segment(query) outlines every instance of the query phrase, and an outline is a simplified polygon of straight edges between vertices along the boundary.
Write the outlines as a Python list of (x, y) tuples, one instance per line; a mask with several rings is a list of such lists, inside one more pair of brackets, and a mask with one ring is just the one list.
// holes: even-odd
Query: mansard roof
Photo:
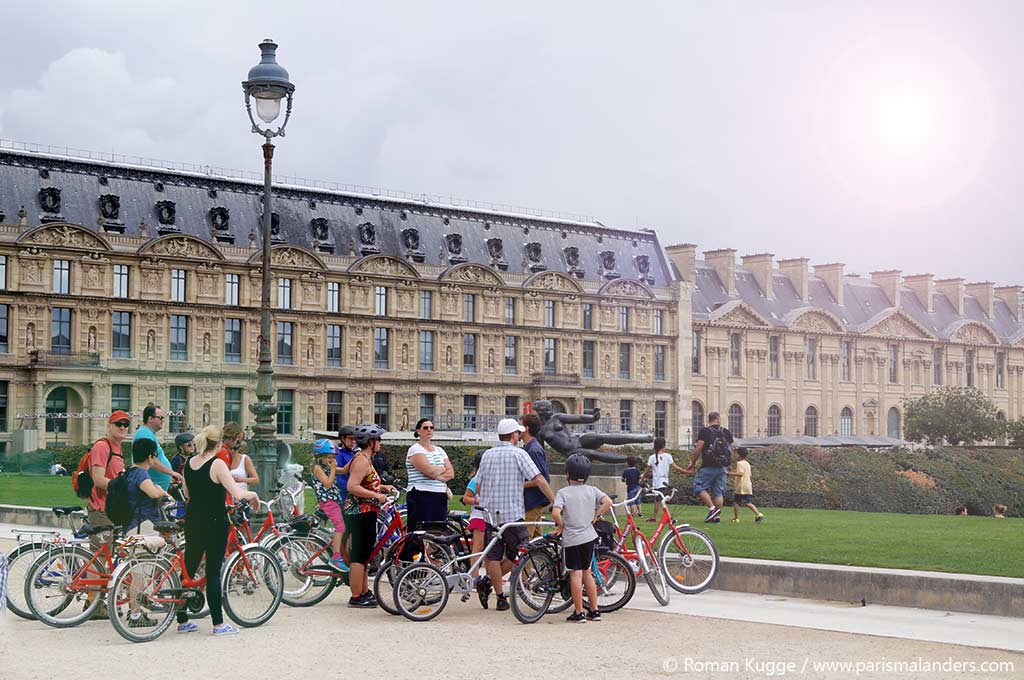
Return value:
[[(617, 278), (646, 280), (656, 287), (665, 287), (675, 280), (654, 231), (613, 229), (599, 223), (542, 217), (290, 185), (275, 185), (273, 207), (277, 228), (274, 243), (359, 257), (379, 254), (430, 265), (452, 266), (467, 261), (509, 273), (530, 275), (542, 271), (557, 271), (579, 280), (603, 283)], [(48, 222), (71, 223), (98, 234), (111, 229), (134, 237), (141, 234), (140, 223), (146, 223), (146, 236), (183, 234), (214, 244), (218, 242), (246, 246), (261, 233), (262, 183), (195, 172), (183, 172), (3, 149), (0, 153), (0, 223), (16, 224), (22, 207), (29, 227)]]
[[(736, 301), (742, 302), (779, 329), (794, 328), (799, 318), (809, 311), (818, 310), (841, 323), (840, 332), (888, 335), (901, 324), (907, 338), (931, 338), (954, 341), (987, 342), (985, 332), (966, 336), (957, 332), (966, 326), (981, 326), (1001, 344), (1013, 344), (1024, 339), (1024, 324), (1001, 298), (993, 300), (993, 315), (989, 317), (977, 299), (965, 293), (964, 312), (961, 316), (944, 294), (936, 292), (933, 297), (933, 311), (929, 312), (915, 292), (906, 286), (901, 287), (899, 308), (894, 308), (881, 286), (852, 274), (843, 277), (843, 305), (838, 304), (825, 281), (812, 274), (808, 274), (808, 301), (800, 300), (795, 283), (776, 269), (772, 278), (773, 299), (766, 299), (753, 273), (737, 264), (734, 270), (735, 293), (730, 295), (716, 271), (704, 261), (697, 260), (692, 303), (693, 318), (698, 321), (710, 321), (717, 318), (716, 310)], [(884, 332), (873, 332), (884, 327)]]

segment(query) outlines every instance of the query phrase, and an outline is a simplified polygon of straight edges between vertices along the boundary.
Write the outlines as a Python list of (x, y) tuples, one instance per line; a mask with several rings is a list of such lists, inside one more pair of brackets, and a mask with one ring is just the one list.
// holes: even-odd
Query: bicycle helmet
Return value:
[(320, 439), (315, 441), (313, 447), (313, 455), (315, 456), (331, 454), (332, 455), (336, 455), (336, 449), (335, 445), (331, 440), (325, 439)]
[(356, 428), (350, 425), (345, 425), (339, 429), (338, 434), (339, 439), (343, 438), (347, 436), (356, 436)]
[(572, 455), (566, 460), (565, 467), (565, 471), (567, 476), (570, 481), (575, 481), (586, 482), (591, 472), (592, 466), (591, 460), (587, 456), (577, 453)]
[(380, 440), (386, 432), (383, 428), (373, 423), (362, 424), (355, 427), (356, 444), (361, 448), (365, 448), (371, 439), (375, 439)]

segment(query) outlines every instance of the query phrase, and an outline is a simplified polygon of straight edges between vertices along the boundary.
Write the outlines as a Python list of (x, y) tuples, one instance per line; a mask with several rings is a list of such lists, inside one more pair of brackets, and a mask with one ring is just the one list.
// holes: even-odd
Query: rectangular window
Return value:
[[(9, 381), (2, 381), (0, 384), (0, 432), (8, 432), (8, 410), (9, 399), (8, 395), (9, 389)], [(5, 449), (0, 449), (0, 452), (5, 452)]]
[(327, 285), (327, 313), (338, 313), (340, 310), (340, 283), (331, 281)]
[(375, 303), (375, 315), (383, 317), (388, 315), (388, 292), (386, 287), (382, 286), (376, 286), (375, 289), (374, 299)]
[(544, 338), (543, 344), (544, 373), (547, 375), (554, 375), (557, 371), (557, 341), (552, 338)]
[(890, 384), (896, 384), (898, 381), (898, 345), (893, 344), (889, 346), (888, 369), (888, 380)]
[(53, 284), (52, 289), (54, 294), (70, 294), (70, 261), (66, 260), (53, 260)]
[(653, 326), (652, 331), (654, 335), (663, 335), (663, 310), (653, 310)]
[(173, 269), (171, 272), (171, 298), (173, 302), (186, 302), (187, 280), (187, 271), (180, 269)]
[(278, 389), (277, 394), (277, 434), (288, 435), (293, 434), (294, 391), (289, 389)]
[[(335, 324), (329, 324), (327, 327), (327, 341), (326, 350), (328, 367), (341, 367), (343, 364), (342, 341), (342, 326)], [(336, 431), (337, 428), (328, 428), (328, 430)]]
[(851, 371), (852, 361), (852, 343), (848, 340), (843, 340), (840, 344), (841, 354), (840, 358), (841, 374), (841, 381), (852, 381), (852, 375)]
[(593, 330), (593, 305), (590, 303), (584, 303), (582, 311), (582, 326), (584, 330)]
[(278, 302), (277, 307), (280, 309), (291, 309), (291, 303), (292, 281), (289, 279), (282, 279), (278, 279), (277, 292), (278, 290)]
[(520, 414), (519, 405), (519, 396), (505, 396), (505, 408), (504, 413), (505, 417), (518, 418)]
[(225, 304), (231, 306), (239, 306), (239, 274), (225, 274)]
[(419, 315), (421, 319), (427, 320), (432, 319), (433, 314), (432, 309), (433, 296), (432, 291), (420, 291), (420, 311)]
[(121, 384), (111, 384), (111, 411), (122, 410), (127, 412), (131, 412), (131, 385)]
[(6, 255), (0, 255), (0, 290), (7, 290), (7, 259)]
[(168, 433), (178, 433), (187, 431), (188, 420), (187, 416), (188, 412), (188, 386), (170, 386), (168, 407), (170, 412), (179, 412), (183, 415), (170, 415), (169, 421)]
[(243, 392), (242, 388), (234, 387), (228, 387), (224, 389), (224, 423), (234, 422), (234, 423), (242, 424), (242, 404)]
[(691, 372), (694, 374), (701, 374), (701, 331), (694, 330), (692, 336)]
[(71, 353), (71, 309), (53, 307), (51, 314), (51, 352), (66, 354)]
[(655, 401), (654, 433), (655, 437), (666, 437), (667, 419), (667, 401)]
[(331, 432), (337, 432), (343, 425), (343, 391), (330, 390), (327, 392), (326, 409), (326, 429)]
[(657, 381), (664, 381), (666, 378), (665, 374), (666, 352), (666, 346), (660, 345), (656, 345), (654, 348), (654, 379)]
[(474, 334), (463, 334), (463, 372), (476, 373), (477, 357), (477, 336)]
[(620, 416), (620, 430), (623, 432), (632, 432), (632, 420), (633, 404), (632, 400), (625, 400), (620, 400), (619, 418)]
[(374, 394), (374, 423), (385, 430), (389, 430), (390, 393), (383, 393), (379, 392)]
[(478, 427), (478, 397), (475, 395), (464, 395), (463, 400), (463, 429), (468, 430), (476, 430)]
[(505, 297), (505, 324), (516, 324), (516, 299), (511, 297)]
[(224, 361), (228, 363), (241, 363), (242, 349), (242, 319), (225, 318), (224, 323)]
[(513, 336), (505, 336), (504, 341), (504, 370), (505, 374), (513, 375), (517, 373), (518, 338)]
[(131, 313), (126, 311), (112, 311), (112, 356), (115, 358), (131, 358)]
[(436, 395), (428, 393), (429, 394), (421, 394), (419, 398), (419, 417), (434, 419), (436, 410)]
[(464, 310), (464, 321), (469, 323), (476, 322), (476, 294), (463, 294)]
[[(596, 399), (592, 398), (583, 398), (583, 414), (592, 414), (598, 405)], [(594, 431), (596, 427), (594, 423), (589, 423), (584, 426), (584, 429), (588, 431)]]
[(374, 367), (378, 369), (386, 369), (390, 368), (389, 359), (389, 329), (383, 328), (374, 328)]
[(974, 350), (967, 350), (966, 353), (965, 365), (966, 377), (966, 384), (969, 388), (974, 386), (974, 375), (975, 369), (974, 365), (975, 361), (975, 354)]
[(9, 306), (5, 304), (0, 306), (0, 353), (9, 353)]
[(1005, 388), (1005, 353), (1001, 352), (996, 352), (996, 388)]
[(730, 336), (730, 375), (736, 377), (741, 376), (741, 371), (742, 339), (739, 333), (732, 333)]
[(813, 338), (806, 338), (806, 378), (809, 380), (817, 380), (817, 339)]
[(434, 331), (424, 330), (419, 332), (419, 370), (424, 371), (434, 371)]
[(631, 345), (627, 343), (619, 343), (619, 375), (620, 379), (626, 380), (630, 379), (631, 373)]
[(780, 340), (779, 336), (769, 336), (769, 378), (780, 378)]
[(584, 378), (593, 378), (595, 374), (595, 342), (591, 340), (587, 340), (583, 342), (582, 357), (582, 373)]
[(113, 297), (125, 299), (129, 297), (129, 266), (124, 264), (115, 264), (113, 267)]
[(941, 348), (935, 348), (933, 352), (933, 381), (935, 385), (943, 385), (943, 373), (942, 369), (943, 359), (943, 353)]
[(544, 302), (545, 308), (545, 324), (547, 328), (555, 328), (555, 319), (556, 315), (555, 310), (555, 302), (551, 300), (547, 300)]
[(626, 306), (620, 306), (619, 310), (620, 330), (622, 332), (629, 332), (630, 328), (630, 309)]
[(293, 349), (293, 331), (294, 327), (292, 322), (278, 321), (277, 324), (277, 364), (292, 365), (294, 360)]
[(170, 315), (170, 360), (188, 360), (188, 355), (187, 343), (188, 335), (188, 317), (183, 315)]

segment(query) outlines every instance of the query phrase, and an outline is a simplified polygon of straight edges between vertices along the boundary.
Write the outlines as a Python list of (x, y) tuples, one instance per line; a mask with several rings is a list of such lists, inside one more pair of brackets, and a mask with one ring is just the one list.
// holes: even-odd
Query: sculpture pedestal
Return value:
[[(609, 495), (614, 494), (619, 497), (614, 502), (620, 502), (626, 498), (626, 486), (621, 480), (622, 471), (626, 468), (625, 464), (616, 464), (594, 463), (592, 471), (587, 483), (600, 489)], [(551, 475), (550, 485), (555, 492), (568, 484), (565, 476), (564, 463), (558, 462), (549, 462), (549, 471)]]

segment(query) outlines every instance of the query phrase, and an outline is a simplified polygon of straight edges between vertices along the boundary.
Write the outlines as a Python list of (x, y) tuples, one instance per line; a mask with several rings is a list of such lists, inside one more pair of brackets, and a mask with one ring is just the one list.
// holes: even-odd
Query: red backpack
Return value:
[[(80, 460), (75, 472), (71, 477), (72, 486), (78, 497), (86, 499), (91, 497), (94, 486), (89, 461), (91, 453), (91, 447)], [(105, 469), (109, 465), (111, 458), (115, 455), (108, 439), (104, 437), (94, 443), (94, 445), (100, 441), (106, 442), (108, 447), (108, 457), (105, 465)]]

